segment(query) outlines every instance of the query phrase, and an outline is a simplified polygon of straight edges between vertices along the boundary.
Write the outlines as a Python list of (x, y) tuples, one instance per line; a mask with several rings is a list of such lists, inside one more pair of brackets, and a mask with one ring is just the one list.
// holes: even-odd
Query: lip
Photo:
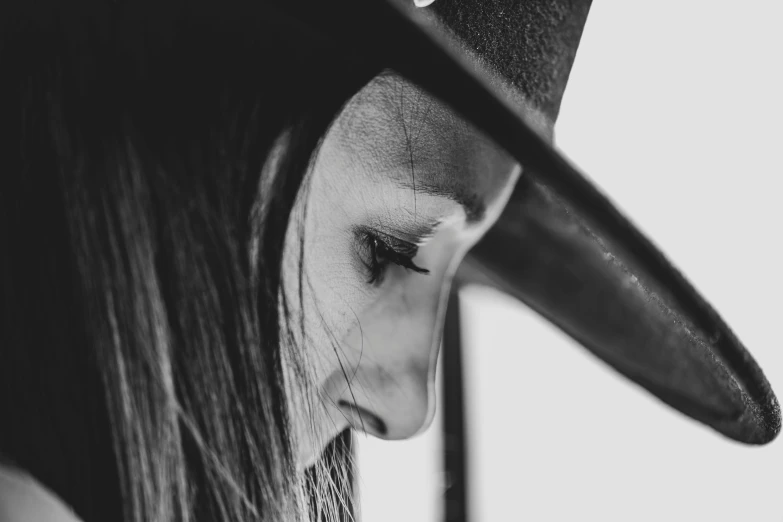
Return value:
[(328, 445), (333, 441), (347, 428), (367, 434), (371, 434), (382, 439), (388, 434), (388, 427), (382, 419), (367, 409), (344, 400), (339, 400), (336, 405), (339, 409), (342, 422), (338, 423), (330, 422), (331, 429), (322, 431), (319, 436), (302, 436), (299, 445), (297, 461), (297, 470), (301, 472), (305, 471), (316, 464), (323, 454)]
[(362, 407), (344, 400), (339, 400), (338, 405), (344, 411), (349, 412), (351, 417), (351, 427), (356, 430), (360, 430), (366, 433), (368, 431), (377, 436), (382, 437), (386, 436), (388, 432), (388, 428), (384, 421), (380, 419), (377, 415)]
[(305, 429), (300, 426), (298, 449), (296, 467), (299, 472), (306, 471), (317, 463), (322, 457), (328, 446), (343, 433), (346, 429), (350, 429), (379, 437), (384, 437), (388, 431), (386, 424), (376, 415), (365, 408), (344, 400), (335, 402), (328, 401), (329, 405), (319, 418), (315, 425), (316, 429)]

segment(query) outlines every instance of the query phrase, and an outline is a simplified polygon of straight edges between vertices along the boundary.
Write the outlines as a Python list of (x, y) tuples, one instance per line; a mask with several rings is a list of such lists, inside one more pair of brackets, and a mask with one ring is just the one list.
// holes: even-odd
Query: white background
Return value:
[[(780, 203), (783, 120), (783, 4), (772, 0), (718, 1), (658, 1), (600, 0), (593, 4), (557, 124), (557, 143), (676, 264), (721, 314), (755, 356), (780, 397), (783, 393), (783, 207)], [(737, 444), (670, 409), (614, 373), (523, 306), (499, 294), (477, 288), (466, 291), (463, 300), (467, 344), (473, 521), (738, 521), (783, 522), (783, 439), (761, 448)], [(411, 441), (392, 443), (360, 438), (359, 459), (363, 522), (439, 522), (441, 479), (437, 420), (428, 433)]]

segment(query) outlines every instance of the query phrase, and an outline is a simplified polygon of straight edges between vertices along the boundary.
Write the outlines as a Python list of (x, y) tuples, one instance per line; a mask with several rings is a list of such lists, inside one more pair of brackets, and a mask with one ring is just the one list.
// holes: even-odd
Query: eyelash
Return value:
[(383, 240), (377, 235), (370, 232), (363, 232), (361, 240), (366, 250), (367, 256), (363, 257), (365, 265), (369, 273), (368, 284), (377, 285), (381, 284), (387, 270), (391, 264), (397, 265), (420, 274), (429, 274), (429, 270), (416, 265), (413, 261), (416, 249), (415, 247), (410, 248), (411, 253), (396, 250)]

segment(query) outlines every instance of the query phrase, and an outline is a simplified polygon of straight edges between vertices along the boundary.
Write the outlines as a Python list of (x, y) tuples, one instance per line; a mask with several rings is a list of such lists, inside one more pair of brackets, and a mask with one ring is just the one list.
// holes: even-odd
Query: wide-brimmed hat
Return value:
[(424, 8), (415, 7), (412, 0), (344, 2), (337, 20), (347, 45), (430, 91), (512, 154), (523, 165), (523, 173), (500, 220), (469, 254), (461, 271), (462, 280), (490, 284), (527, 304), (608, 364), (674, 408), (740, 442), (762, 444), (771, 441), (781, 429), (780, 406), (758, 364), (720, 316), (667, 259), (587, 178), (554, 149), (552, 131), (591, 2), (571, 0), (438, 0)]

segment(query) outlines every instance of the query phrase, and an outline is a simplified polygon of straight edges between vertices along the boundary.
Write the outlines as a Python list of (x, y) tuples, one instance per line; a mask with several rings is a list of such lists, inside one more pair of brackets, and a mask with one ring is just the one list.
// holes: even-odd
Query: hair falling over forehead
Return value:
[[(282, 364), (279, 309), (288, 309), (279, 299), (283, 243), (289, 214), (316, 145), (345, 100), (376, 72), (358, 63), (340, 63), (328, 45), (268, 1), (252, 9), (237, 2), (189, 4), (187, 17), (168, 4), (84, 2), (63, 6), (41, 2), (0, 15), (0, 62), (5, 70), (0, 95), (3, 175), (0, 193), (0, 276), (4, 282), (0, 332), (4, 361), (0, 369), (0, 415), (4, 428), (0, 433), (0, 453), (55, 492), (84, 520), (167, 521), (305, 520), (338, 520), (350, 517), (350, 438), (345, 434), (328, 448), (324, 460), (303, 478), (294, 473)], [(284, 132), (288, 139), (270, 169), (269, 154)], [(329, 76), (327, 85), (311, 80)]]

